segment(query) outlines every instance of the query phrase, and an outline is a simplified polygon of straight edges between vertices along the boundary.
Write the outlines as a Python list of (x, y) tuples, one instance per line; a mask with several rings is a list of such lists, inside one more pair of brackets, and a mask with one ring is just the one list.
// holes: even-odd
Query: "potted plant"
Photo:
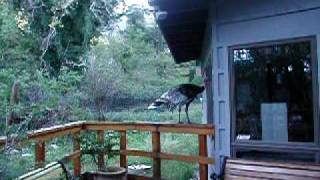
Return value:
[(81, 144), (81, 153), (84, 154), (90, 155), (96, 164), (98, 165), (98, 163), (97, 156), (100, 155), (105, 155), (104, 156), (106, 160), (102, 166), (98, 171), (94, 172), (86, 172), (86, 173), (82, 175), (82, 179), (103, 180), (126, 180), (127, 178), (127, 171), (126, 169), (119, 166), (108, 166), (108, 160), (115, 156), (119, 154), (119, 151), (113, 149), (117, 146), (119, 146), (119, 135), (115, 133), (111, 132), (107, 132), (107, 136), (104, 136), (104, 140), (102, 143), (97, 140), (97, 136), (96, 133), (89, 132), (81, 136), (80, 140)]

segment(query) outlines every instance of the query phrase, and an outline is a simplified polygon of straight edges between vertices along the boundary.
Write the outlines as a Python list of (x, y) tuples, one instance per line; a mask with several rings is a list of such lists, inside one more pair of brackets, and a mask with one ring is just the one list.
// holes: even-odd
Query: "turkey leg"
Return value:
[(181, 107), (180, 105), (178, 110), (179, 112), (179, 122), (177, 123), (182, 123), (180, 121), (180, 117)]
[(185, 110), (187, 118), (188, 123), (190, 124), (190, 118), (189, 120), (188, 110), (190, 103), (187, 103), (186, 106)]

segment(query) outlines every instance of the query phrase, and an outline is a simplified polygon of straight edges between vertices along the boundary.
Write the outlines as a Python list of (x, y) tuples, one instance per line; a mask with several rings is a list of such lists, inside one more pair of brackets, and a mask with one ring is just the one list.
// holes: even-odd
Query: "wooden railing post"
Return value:
[[(156, 131), (158, 132), (152, 132), (152, 152), (155, 154), (159, 154), (161, 152), (160, 137), (160, 132)], [(156, 179), (160, 179), (161, 177), (161, 159), (159, 157), (155, 157), (154, 159), (153, 157), (153, 178)]]
[(35, 150), (35, 166), (36, 168), (40, 168), (44, 167), (45, 161), (45, 142), (43, 141), (38, 141), (37, 143), (36, 141)]
[[(207, 157), (207, 139), (206, 135), (199, 135), (199, 155), (205, 157)], [(206, 164), (201, 164), (200, 162), (199, 167), (200, 180), (208, 180), (208, 165)]]
[[(81, 173), (81, 158), (80, 156), (73, 159), (74, 172), (74, 176), (79, 176)], [(74, 134), (73, 135), (73, 149), (74, 153), (76, 151), (80, 151), (80, 145), (79, 132)]]
[[(98, 154), (98, 170), (100, 171), (104, 171), (105, 169), (105, 154), (102, 152)], [(104, 131), (102, 130), (98, 130), (97, 133), (97, 140), (100, 145), (104, 143), (104, 140), (105, 136), (104, 135)]]
[[(127, 148), (127, 136), (126, 131), (120, 131), (120, 151), (122, 150), (126, 150)], [(127, 168), (127, 155), (121, 154), (120, 155), (120, 166), (124, 168)]]

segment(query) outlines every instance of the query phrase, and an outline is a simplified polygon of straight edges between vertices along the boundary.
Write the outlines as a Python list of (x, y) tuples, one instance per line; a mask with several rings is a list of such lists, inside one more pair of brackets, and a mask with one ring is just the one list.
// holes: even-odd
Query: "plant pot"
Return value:
[(127, 171), (125, 168), (113, 166), (111, 166), (106, 168), (106, 171), (88, 172), (84, 173), (81, 177), (82, 180), (127, 180)]

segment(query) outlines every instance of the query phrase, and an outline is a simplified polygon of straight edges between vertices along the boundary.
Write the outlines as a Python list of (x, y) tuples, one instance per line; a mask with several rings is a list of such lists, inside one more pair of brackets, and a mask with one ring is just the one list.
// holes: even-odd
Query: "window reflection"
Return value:
[(236, 140), (255, 140), (276, 141), (285, 142), (289, 141), (308, 142), (314, 142), (313, 98), (312, 89), (312, 72), (311, 49), (310, 42), (298, 42), (296, 43), (284, 44), (261, 47), (257, 47), (237, 49), (233, 50), (234, 77), (235, 79), (235, 92), (234, 96), (235, 100), (236, 122)]

